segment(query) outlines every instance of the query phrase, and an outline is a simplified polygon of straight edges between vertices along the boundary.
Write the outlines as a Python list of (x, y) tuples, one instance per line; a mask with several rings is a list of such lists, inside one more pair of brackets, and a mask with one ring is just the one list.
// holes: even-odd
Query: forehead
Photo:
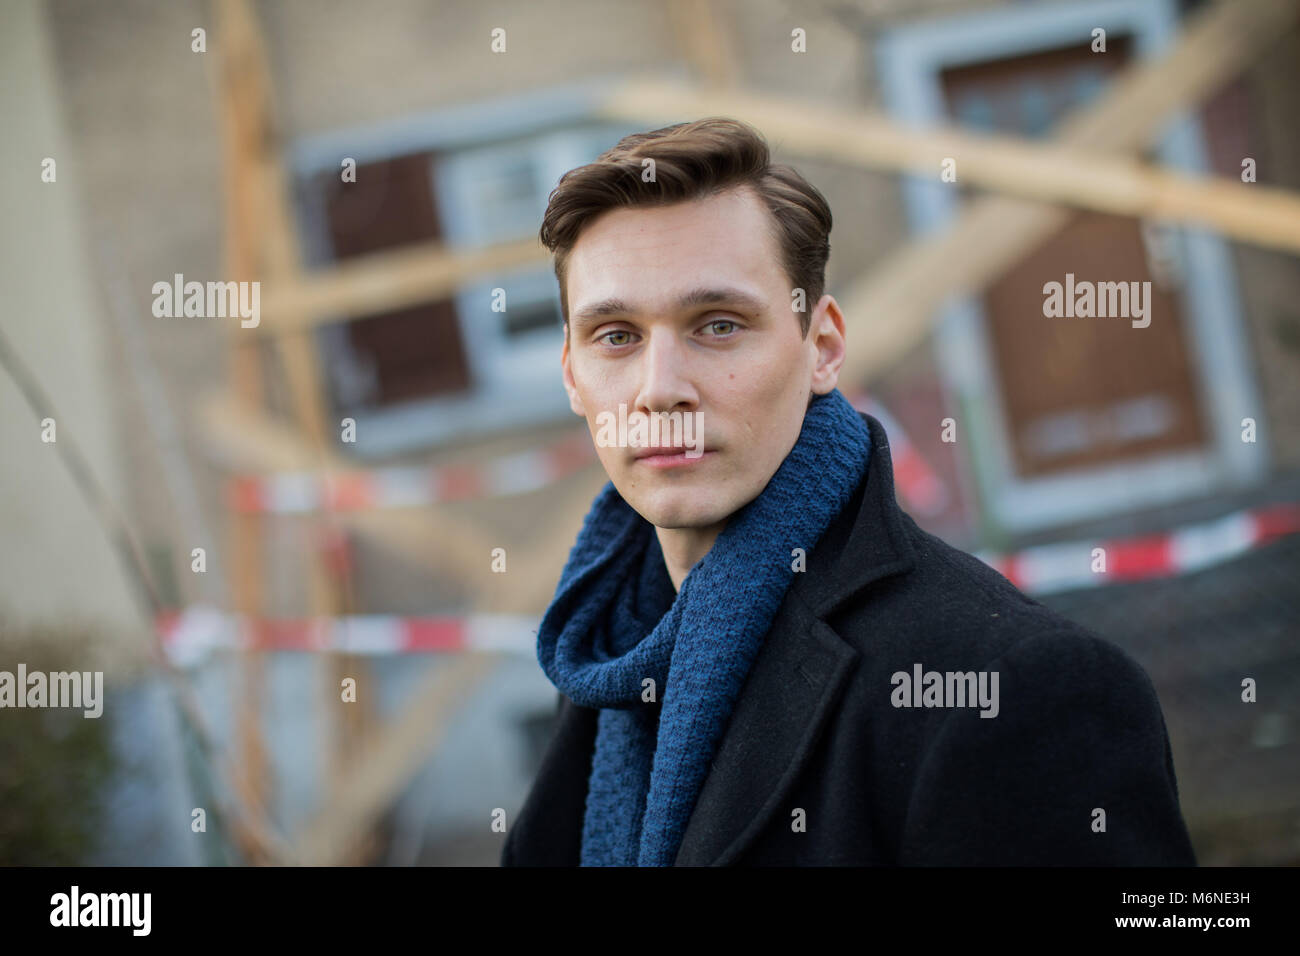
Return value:
[(590, 303), (616, 296), (642, 308), (666, 307), (684, 291), (725, 282), (744, 287), (764, 296), (785, 295), (788, 282), (782, 265), (772, 217), (752, 189), (734, 189), (706, 198), (660, 207), (619, 208), (602, 214), (585, 228), (569, 255), (566, 277), (570, 309), (575, 313)]

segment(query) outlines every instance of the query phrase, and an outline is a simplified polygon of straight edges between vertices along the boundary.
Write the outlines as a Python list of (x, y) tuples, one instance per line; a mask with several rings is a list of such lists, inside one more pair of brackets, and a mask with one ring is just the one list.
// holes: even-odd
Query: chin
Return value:
[(706, 528), (723, 521), (734, 510), (714, 501), (705, 499), (688, 489), (675, 489), (663, 494), (640, 495), (638, 501), (628, 501), (638, 513), (654, 526), (667, 529)]

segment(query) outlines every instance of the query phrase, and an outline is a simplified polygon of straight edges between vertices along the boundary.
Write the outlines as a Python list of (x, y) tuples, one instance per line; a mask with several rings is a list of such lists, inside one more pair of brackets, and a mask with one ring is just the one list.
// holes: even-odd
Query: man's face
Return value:
[[(567, 279), (570, 322), (562, 355), (565, 386), (574, 412), (585, 417), (595, 440), (601, 432), (601, 413), (618, 420), (620, 404), (626, 404), (626, 416), (677, 412), (700, 423), (704, 454), (697, 458), (645, 457), (645, 448), (597, 446), (597, 454), (620, 495), (643, 517), (660, 528), (711, 528), (762, 492), (797, 440), (811, 394), (832, 391), (843, 359), (843, 318), (830, 295), (816, 303), (809, 335), (803, 339), (771, 218), (751, 189), (734, 189), (709, 198), (658, 208), (628, 208), (604, 213), (587, 226), (569, 254)], [(701, 290), (717, 291), (717, 297), (694, 295)]]

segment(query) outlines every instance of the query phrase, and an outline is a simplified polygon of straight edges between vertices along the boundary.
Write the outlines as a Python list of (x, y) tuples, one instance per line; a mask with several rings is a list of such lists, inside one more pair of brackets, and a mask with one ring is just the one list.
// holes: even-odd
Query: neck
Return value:
[(655, 528), (664, 558), (668, 573), (675, 590), (680, 590), (681, 583), (694, 565), (710, 551), (716, 539), (726, 525), (726, 520), (712, 526), (697, 528)]

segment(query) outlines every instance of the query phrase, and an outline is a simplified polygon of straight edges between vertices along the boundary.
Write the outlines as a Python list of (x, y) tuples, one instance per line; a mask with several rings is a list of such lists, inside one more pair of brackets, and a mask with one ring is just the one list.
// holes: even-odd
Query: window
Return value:
[[(632, 129), (594, 121), (582, 98), (552, 91), (490, 105), (475, 104), (472, 124), (452, 122), (465, 115), (462, 107), (446, 116), (407, 119), (370, 133), (335, 134), (298, 146), (300, 218), (309, 259), (315, 266), (419, 243), (441, 241), (452, 249), (477, 249), (536, 237), (551, 189), (565, 171), (590, 161)], [(397, 310), (330, 323), (317, 330), (333, 411), (358, 420), (357, 456), (378, 457), (417, 450), (485, 431), (518, 428), (572, 416), (558, 369), (563, 330), (558, 291), (549, 261), (469, 279), (448, 297)], [(357, 158), (357, 182), (343, 183), (338, 172), (342, 155)]]
[[(944, 311), (935, 344), (952, 406), (968, 410), (967, 434), (979, 437), (965, 445), (994, 529), (1030, 531), (1205, 494), (1259, 478), (1264, 461), (1239, 441), (1240, 420), (1259, 409), (1247, 359), (1233, 271), (1222, 239), (1198, 230), (1174, 230), (1164, 241), (1155, 228), (1119, 217), (1079, 212), (1070, 226), (1039, 246), (976, 297), (962, 299)], [(878, 58), (888, 108), (911, 124), (951, 120), (983, 130), (1041, 136), (1064, 113), (1095, 97), (1109, 81), (1106, 72), (1124, 58), (1156, 55), (1177, 33), (1177, 11), (1169, 0), (1098, 0), (990, 10), (894, 28), (883, 38)], [(1135, 334), (1122, 334), (1122, 325), (1042, 323), (1042, 288), (1047, 279), (1061, 280), (1068, 270), (1083, 278), (1150, 279), (1161, 320)], [(940, 227), (958, 212), (959, 191), (910, 177), (903, 186), (913, 228), (921, 233)], [(1175, 117), (1155, 153), (1173, 168), (1204, 169), (1205, 147), (1194, 117)], [(1109, 51), (1102, 59), (1087, 47), (1092, 28), (1106, 23)]]

